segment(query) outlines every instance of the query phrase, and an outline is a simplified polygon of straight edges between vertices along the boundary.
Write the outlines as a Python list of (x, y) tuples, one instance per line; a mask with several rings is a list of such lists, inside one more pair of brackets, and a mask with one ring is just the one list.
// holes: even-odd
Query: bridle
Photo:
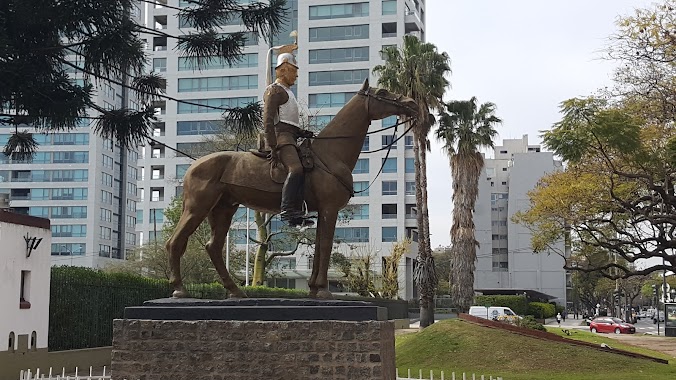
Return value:
[[(333, 176), (349, 191), (351, 198), (357, 193), (368, 191), (375, 182), (383, 170), (393, 146), (409, 132), (414, 127), (413, 122), (406, 131), (401, 136), (396, 137), (398, 126), (409, 122), (415, 118), (411, 117), (405, 120), (400, 121), (391, 126), (374, 131), (367, 132), (366, 135), (377, 133), (390, 129), (394, 129), (391, 140), (387, 145), (379, 149), (371, 151), (361, 152), (363, 154), (367, 154), (387, 150), (386, 156), (382, 161), (381, 167), (376, 175), (366, 188), (360, 190), (355, 192), (353, 187), (349, 186), (333, 173), (326, 169), (323, 169)], [(369, 110), (369, 106), (372, 99), (399, 107), (403, 105), (399, 102), (404, 95), (398, 95), (393, 98), (384, 97), (372, 91), (370, 87), (365, 90), (360, 90), (357, 94), (361, 96), (365, 96), (367, 99), (365, 103), (366, 114), (370, 115)], [(357, 136), (342, 136), (320, 137), (315, 136), (310, 139), (324, 139), (353, 138)], [(315, 155), (321, 161), (321, 157)], [(323, 167), (327, 165), (322, 162)], [(406, 109), (411, 107), (404, 106)]]

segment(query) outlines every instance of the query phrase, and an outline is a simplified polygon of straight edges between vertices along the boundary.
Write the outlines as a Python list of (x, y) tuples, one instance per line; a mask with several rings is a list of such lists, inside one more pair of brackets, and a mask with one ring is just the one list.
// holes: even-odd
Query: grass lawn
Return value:
[[(476, 373), (479, 379), (481, 374), (494, 377), (500, 376), (507, 380), (593, 380), (606, 379), (621, 380), (676, 379), (676, 364), (666, 365), (604, 352), (589, 348), (542, 340), (476, 325), (457, 319), (452, 319), (439, 322), (420, 332), (402, 335), (396, 338), (396, 357), (400, 375), (406, 374), (408, 368), (412, 369), (412, 374), (417, 374), (420, 368), (427, 377), (430, 370), (434, 370), (436, 379), (440, 378), (440, 370), (444, 371), (448, 380), (452, 371), (459, 372)], [(607, 339), (610, 346), (624, 349), (629, 348), (633, 351), (664, 358), (663, 354), (630, 346), (623, 347), (615, 341), (602, 337), (595, 337), (601, 339)], [(584, 337), (583, 331), (578, 336)]]

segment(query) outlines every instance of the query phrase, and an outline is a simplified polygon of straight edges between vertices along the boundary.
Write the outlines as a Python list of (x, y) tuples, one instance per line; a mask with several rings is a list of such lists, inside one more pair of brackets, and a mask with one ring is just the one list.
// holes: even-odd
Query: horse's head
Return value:
[(386, 89), (369, 87), (369, 82), (367, 78), (358, 94), (366, 97), (366, 106), (370, 120), (379, 120), (394, 115), (406, 115), (410, 117), (415, 117), (418, 113), (418, 108), (416, 102), (412, 99), (402, 95), (392, 93)]

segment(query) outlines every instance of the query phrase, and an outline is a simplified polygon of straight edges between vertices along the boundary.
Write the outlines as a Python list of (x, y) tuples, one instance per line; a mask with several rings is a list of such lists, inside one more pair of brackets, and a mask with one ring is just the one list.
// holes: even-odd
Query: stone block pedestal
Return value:
[[(189, 300), (180, 302), (172, 300), (155, 301), (138, 308), (128, 308), (123, 319), (114, 321), (112, 362), (111, 370), (114, 380), (158, 380), (162, 379), (183, 380), (203, 379), (244, 380), (307, 380), (332, 379), (395, 380), (394, 335), (394, 323), (384, 320), (382, 311), (368, 303), (340, 301), (291, 300), (249, 300), (238, 301), (207, 301)], [(199, 307), (208, 308), (208, 319), (185, 319)], [(300, 316), (301, 320), (279, 320), (280, 313), (287, 316), (290, 312)], [(255, 313), (260, 318), (243, 320), (246, 313)], [(332, 308), (336, 315), (348, 320), (331, 319)], [(361, 313), (365, 320), (358, 320)], [(164, 319), (156, 319), (162, 314)]]

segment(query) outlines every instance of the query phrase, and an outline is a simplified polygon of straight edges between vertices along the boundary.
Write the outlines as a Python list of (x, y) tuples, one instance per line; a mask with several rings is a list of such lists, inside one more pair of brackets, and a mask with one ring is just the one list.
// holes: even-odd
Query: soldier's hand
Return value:
[(313, 131), (307, 130), (302, 130), (301, 133), (301, 137), (306, 138), (311, 138), (315, 137), (315, 133)]
[(279, 163), (279, 158), (278, 153), (276, 148), (272, 148), (272, 149), (269, 155), (268, 154), (268, 159), (271, 160), (273, 164), (275, 164)]

